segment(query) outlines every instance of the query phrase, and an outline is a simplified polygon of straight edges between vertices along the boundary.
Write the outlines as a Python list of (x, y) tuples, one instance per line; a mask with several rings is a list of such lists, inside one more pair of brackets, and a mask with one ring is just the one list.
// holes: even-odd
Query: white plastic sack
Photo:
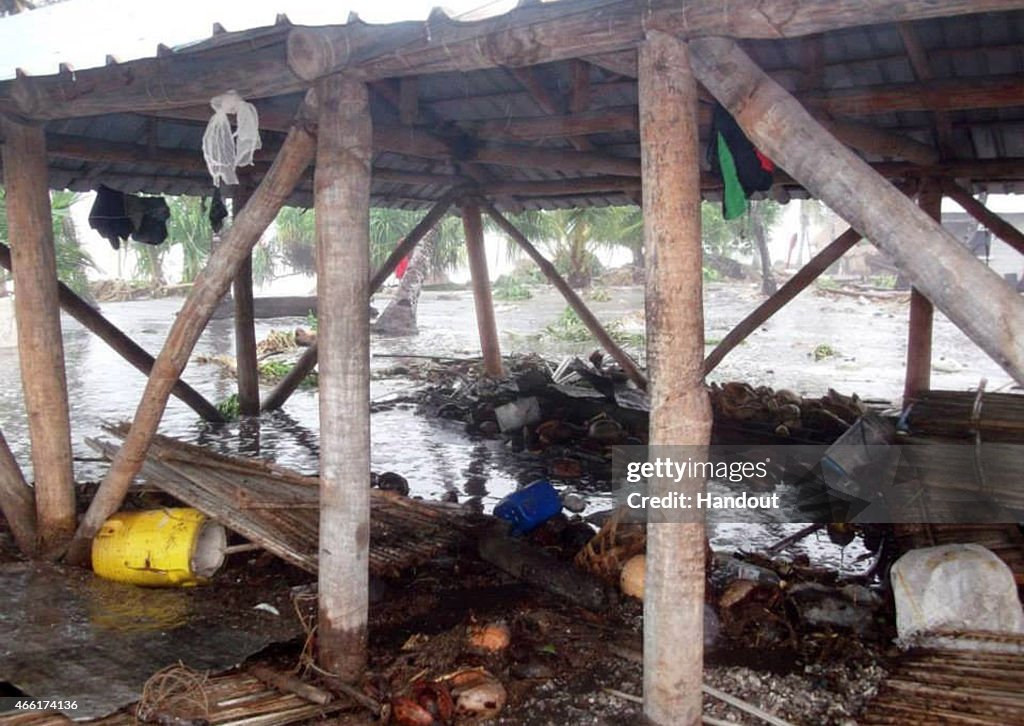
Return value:
[(945, 631), (990, 631), (1010, 633), (1024, 633), (1024, 618), (1013, 575), (1008, 566), (991, 551), (977, 544), (954, 544), (912, 550), (901, 557), (891, 569), (891, 581), (895, 601), (899, 641), (909, 642), (916, 636)]
[[(252, 165), (255, 150), (261, 148), (258, 113), (253, 104), (247, 102), (236, 92), (232, 90), (211, 99), (211, 106), (215, 111), (208, 124), (203, 137), (203, 155), (215, 186), (219, 186), (221, 180), (230, 185), (238, 183), (236, 167)], [(235, 114), (237, 130), (233, 133), (228, 114)]]

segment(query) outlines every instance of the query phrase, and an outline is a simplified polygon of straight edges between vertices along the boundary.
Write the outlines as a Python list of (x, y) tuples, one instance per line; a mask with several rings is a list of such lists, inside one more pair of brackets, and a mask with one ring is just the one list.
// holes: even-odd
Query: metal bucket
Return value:
[(92, 564), (95, 574), (107, 579), (149, 587), (191, 586), (207, 582), (223, 564), (227, 542), (226, 532), (222, 525), (212, 521), (199, 511), (189, 508), (165, 508), (157, 510), (118, 513), (107, 519), (92, 542)]

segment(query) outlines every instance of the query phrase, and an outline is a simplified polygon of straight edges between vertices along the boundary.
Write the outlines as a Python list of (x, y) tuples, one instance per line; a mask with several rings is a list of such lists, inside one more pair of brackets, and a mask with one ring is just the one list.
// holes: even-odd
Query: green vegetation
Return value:
[(240, 407), (238, 394), (234, 393), (218, 403), (216, 408), (227, 421), (234, 421), (238, 419), (240, 415)]
[(588, 295), (588, 299), (594, 302), (607, 302), (611, 300), (611, 295), (608, 290), (602, 287), (598, 287), (591, 289)]
[[(583, 322), (572, 308), (566, 307), (561, 315), (555, 322), (544, 327), (543, 332), (551, 337), (568, 342), (584, 342), (593, 340), (593, 336)], [(645, 345), (645, 335), (638, 333), (631, 333), (624, 331), (621, 321), (612, 321), (603, 325), (605, 329), (613, 340), (623, 346), (641, 348)]]
[[(272, 360), (261, 362), (258, 367), (259, 378), (266, 383), (277, 383), (288, 375), (294, 367), (296, 363)], [(306, 376), (306, 377), (299, 386), (303, 388), (315, 388), (318, 384), (318, 374), (314, 371)]]
[(819, 362), (823, 360), (837, 355), (837, 351), (827, 344), (819, 344), (814, 349), (812, 355), (815, 362)]
[(887, 290), (893, 290), (896, 288), (897, 276), (893, 274), (878, 274), (869, 278), (869, 282), (876, 287)]
[(517, 301), (531, 299), (533, 296), (526, 284), (516, 277), (512, 275), (503, 275), (494, 282), (492, 287), (493, 299), (505, 301)]
[(823, 274), (816, 281), (816, 286), (824, 290), (834, 290), (839, 289), (840, 285), (832, 278)]

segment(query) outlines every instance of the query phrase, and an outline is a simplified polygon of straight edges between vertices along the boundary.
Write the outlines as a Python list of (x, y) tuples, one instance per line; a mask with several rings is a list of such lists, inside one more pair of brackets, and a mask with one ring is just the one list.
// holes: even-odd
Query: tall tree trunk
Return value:
[(149, 262), (151, 281), (151, 286), (154, 292), (159, 289), (166, 286), (166, 279), (162, 267), (161, 256), (155, 248), (149, 245), (145, 245), (144, 248)]
[(414, 251), (396, 292), (373, 326), (373, 331), (384, 336), (407, 336), (416, 335), (418, 331), (416, 321), (418, 301), (422, 287), (429, 273), (433, 249), (438, 237), (438, 231), (436, 227), (427, 234)]
[(762, 202), (757, 202), (752, 207), (750, 214), (751, 227), (752, 235), (757, 246), (762, 272), (762, 293), (769, 296), (774, 294), (777, 290), (777, 285), (772, 272), (771, 260), (766, 238), (765, 227), (762, 212)]

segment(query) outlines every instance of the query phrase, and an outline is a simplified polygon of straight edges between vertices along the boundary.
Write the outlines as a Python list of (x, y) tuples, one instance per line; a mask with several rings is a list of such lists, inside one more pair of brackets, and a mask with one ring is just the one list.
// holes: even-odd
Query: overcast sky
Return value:
[[(353, 10), (366, 22), (382, 23), (426, 18), (434, 4), (431, 0), (353, 0), (347, 3), (316, 0), (69, 0), (49, 6), (0, 19), (0, 79), (13, 77), (17, 67), (32, 75), (56, 74), (59, 63), (66, 62), (77, 70), (103, 65), (108, 54), (122, 61), (155, 56), (157, 44), (162, 43), (171, 47), (208, 38), (214, 22), (220, 22), (228, 32), (273, 24), (277, 13), (285, 13), (294, 24), (341, 24)], [(514, 6), (514, 0), (438, 0), (449, 14), (467, 20), (506, 12)]]

